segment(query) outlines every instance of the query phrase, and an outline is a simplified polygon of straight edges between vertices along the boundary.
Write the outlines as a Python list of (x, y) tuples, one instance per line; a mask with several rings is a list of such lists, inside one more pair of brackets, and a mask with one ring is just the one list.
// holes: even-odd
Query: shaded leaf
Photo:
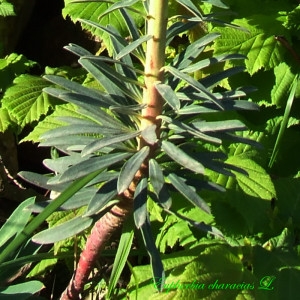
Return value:
[(149, 162), (149, 177), (152, 187), (153, 185), (153, 190), (157, 197), (159, 204), (161, 204), (164, 208), (168, 209), (170, 208), (172, 204), (172, 200), (165, 185), (165, 179), (162, 170), (160, 166), (155, 159), (150, 159)]
[(167, 141), (162, 141), (162, 148), (170, 158), (171, 158), (179, 164), (184, 167), (196, 173), (204, 174), (204, 169), (203, 165), (188, 155), (178, 147), (171, 143)]
[(114, 179), (103, 184), (98, 190), (92, 198), (89, 203), (85, 213), (84, 212), (84, 217), (89, 216), (91, 216), (97, 213), (101, 210), (112, 200), (117, 196), (117, 178)]
[(171, 183), (175, 188), (179, 192), (188, 200), (193, 204), (200, 208), (207, 213), (210, 214), (210, 208), (200, 196), (196, 193), (195, 188), (190, 186), (185, 183), (185, 179), (182, 178), (173, 173), (172, 173), (168, 175), (168, 179), (169, 179)]
[(120, 194), (124, 192), (128, 187), (134, 178), (135, 175), (140, 168), (142, 164), (146, 158), (149, 154), (150, 150), (148, 146), (145, 146), (131, 157), (123, 166), (120, 173), (118, 180), (118, 193)]
[(131, 156), (131, 153), (116, 153), (112, 154), (109, 154), (98, 157), (93, 157), (83, 161), (71, 167), (65, 171), (62, 175), (57, 178), (50, 179), (48, 182), (50, 184), (63, 183), (71, 181), (77, 179), (86, 175), (92, 172), (106, 168)]
[(44, 230), (33, 236), (32, 240), (37, 243), (44, 244), (48, 244), (57, 242), (73, 236), (83, 231), (89, 227), (93, 222), (93, 220), (94, 219), (80, 216), (75, 218), (74, 218), (57, 226), (52, 227), (46, 230)]
[(143, 178), (138, 184), (134, 194), (134, 218), (135, 226), (139, 229), (146, 222), (147, 216), (147, 178)]

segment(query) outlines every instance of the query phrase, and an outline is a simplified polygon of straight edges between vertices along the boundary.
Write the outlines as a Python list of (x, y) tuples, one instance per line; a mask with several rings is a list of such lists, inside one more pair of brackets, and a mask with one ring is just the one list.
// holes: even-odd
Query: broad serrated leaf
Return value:
[(64, 104), (57, 106), (56, 107), (53, 113), (45, 118), (45, 119), (41, 121), (36, 125), (31, 133), (23, 139), (22, 138), (21, 142), (28, 141), (39, 142), (40, 140), (40, 136), (45, 133), (52, 129), (57, 128), (58, 128), (63, 125), (65, 125), (65, 122), (61, 121), (60, 121), (59, 117), (67, 117), (65, 116), (77, 117), (81, 119), (90, 120), (91, 120), (87, 115), (85, 112), (81, 112), (77, 109), (79, 108), (73, 104), (69, 103), (68, 104)]
[(196, 193), (195, 188), (190, 186), (185, 183), (185, 179), (182, 178), (173, 173), (172, 173), (168, 175), (168, 179), (169, 179), (171, 183), (175, 188), (181, 194), (188, 200), (193, 204), (201, 209), (207, 213), (210, 214), (210, 208), (198, 194)]
[(196, 173), (203, 174), (204, 172), (204, 168), (202, 164), (191, 157), (183, 151), (178, 147), (172, 143), (167, 141), (162, 141), (162, 150), (166, 152), (166, 154), (176, 162), (185, 168), (186, 168)]
[(157, 197), (158, 201), (158, 203), (164, 207), (164, 208), (168, 209), (170, 208), (172, 204), (172, 200), (165, 185), (165, 180), (162, 169), (155, 159), (150, 159), (149, 162), (149, 177), (153, 190)]
[(13, 127), (14, 123), (18, 120), (12, 121), (15, 119), (13, 118), (12, 120), (12, 116), (8, 113), (10, 112), (5, 108), (0, 107), (0, 132), (4, 132), (11, 127)]
[(12, 117), (15, 118), (19, 126), (23, 127), (26, 125), (39, 120), (41, 116), (46, 114), (49, 110), (55, 103), (47, 94), (43, 92), (43, 89), (49, 85), (49, 83), (43, 79), (39, 77), (35, 77), (31, 75), (21, 75), (14, 80), (14, 85), (7, 89), (2, 100), (2, 107), (7, 109)]
[[(231, 28), (218, 28), (217, 31), (221, 33), (221, 37), (215, 41), (215, 54), (217, 55), (225, 53), (239, 53), (247, 56), (248, 58), (245, 62), (248, 72), (252, 75), (262, 68), (267, 70), (275, 67), (284, 59), (282, 50), (274, 37), (274, 32), (279, 35), (284, 34), (283, 27), (278, 26), (278, 24), (274, 23), (274, 15), (253, 15), (251, 18), (251, 22), (246, 19), (241, 19), (235, 20), (235, 23), (243, 27), (247, 28), (249, 32), (238, 31)], [(261, 26), (251, 26), (252, 21), (257, 24), (261, 24)], [(272, 28), (272, 34), (270, 28)], [(234, 62), (230, 63), (234, 65)]]
[(236, 176), (236, 180), (243, 191), (250, 196), (257, 197), (261, 199), (269, 200), (275, 197), (276, 193), (273, 182), (267, 172), (260, 166), (252, 160), (248, 158), (241, 156), (231, 156), (226, 162), (233, 165), (238, 167), (244, 170), (248, 173), (248, 176), (240, 173), (233, 170)]
[(118, 180), (118, 193), (120, 194), (124, 192), (128, 187), (132, 181), (135, 175), (140, 168), (142, 164), (149, 154), (150, 151), (149, 146), (145, 146), (131, 157), (123, 166), (120, 173)]
[(93, 220), (94, 219), (85, 217), (79, 216), (57, 226), (52, 227), (46, 230), (42, 231), (37, 234), (33, 236), (32, 240), (37, 243), (44, 244), (48, 244), (57, 242), (73, 236), (83, 231), (89, 227), (93, 222)]
[(275, 79), (275, 83), (273, 88), (271, 92), (271, 96), (272, 104), (274, 104), (278, 107), (284, 107), (286, 103), (286, 98), (287, 100), (289, 90), (295, 78), (295, 74), (293, 74), (289, 66), (284, 62), (283, 62), (274, 68)]
[[(72, 4), (73, 0), (65, 0), (65, 6), (62, 12), (64, 17), (69, 16), (73, 22), (77, 22), (78, 19), (83, 20), (90, 20), (103, 26), (110, 25), (114, 27), (124, 36), (128, 33), (126, 25), (119, 11), (115, 10), (99, 19), (102, 14), (110, 8), (111, 2), (107, 1), (82, 3), (73, 3)], [(82, 27), (90, 32), (95, 35), (101, 38), (107, 47), (110, 54), (112, 53), (112, 48), (109, 36), (102, 31), (91, 25), (84, 22), (82, 22)], [(134, 20), (138, 23), (143, 21), (142, 16), (137, 14), (133, 14)], [(139, 2), (134, 6), (138, 9), (143, 9), (141, 4)]]
[(0, 6), (0, 15), (1, 17), (14, 16), (16, 15), (14, 9), (14, 5), (10, 3), (5, 1), (1, 1)]

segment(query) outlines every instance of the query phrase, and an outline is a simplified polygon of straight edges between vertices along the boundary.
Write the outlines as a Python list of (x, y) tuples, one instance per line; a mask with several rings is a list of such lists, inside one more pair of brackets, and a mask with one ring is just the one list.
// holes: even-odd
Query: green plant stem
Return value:
[[(147, 42), (145, 70), (145, 87), (143, 97), (143, 104), (148, 105), (142, 112), (141, 131), (148, 126), (155, 124), (157, 127), (157, 135), (159, 138), (159, 132), (160, 122), (155, 118), (162, 113), (163, 100), (161, 96), (155, 88), (155, 83), (159, 81), (163, 81), (164, 75), (163, 68), (165, 64), (165, 57), (166, 37), (168, 14), (168, 0), (149, 0), (149, 12), (147, 26), (147, 34), (153, 37)], [(141, 139), (140, 148), (144, 146), (145, 142)]]

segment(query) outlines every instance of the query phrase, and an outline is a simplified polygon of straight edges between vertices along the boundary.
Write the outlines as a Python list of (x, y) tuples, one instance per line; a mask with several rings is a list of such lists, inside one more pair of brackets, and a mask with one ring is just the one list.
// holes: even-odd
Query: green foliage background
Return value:
[[(238, 143), (226, 142), (220, 146), (203, 146), (210, 150), (228, 155), (227, 163), (246, 170), (249, 177), (232, 169), (233, 177), (210, 170), (205, 174), (212, 182), (217, 183), (228, 190), (223, 194), (207, 191), (200, 193), (211, 206), (213, 216), (208, 216), (199, 209), (186, 205), (176, 207), (178, 213), (196, 221), (200, 219), (207, 224), (215, 226), (225, 235), (225, 241), (213, 240), (211, 236), (197, 231), (174, 215), (166, 215), (155, 203), (149, 204), (156, 238), (156, 245), (163, 255), (163, 260), (168, 282), (188, 283), (192, 280), (208, 285), (216, 280), (227, 283), (249, 282), (258, 287), (262, 278), (268, 275), (276, 277), (272, 292), (258, 289), (245, 291), (234, 290), (204, 291), (177, 289), (156, 295), (150, 266), (134, 266), (127, 291), (119, 291), (133, 300), (138, 292), (138, 298), (165, 299), (206, 299), (283, 299), (292, 299), (297, 292), (297, 284), (300, 280), (299, 263), (300, 202), (299, 195), (300, 182), (299, 176), (300, 164), (298, 150), (300, 146), (299, 123), (299, 107), (300, 85), (298, 84), (289, 114), (286, 109), (291, 88), (299, 78), (300, 63), (288, 48), (278, 41), (274, 36), (284, 36), (289, 46), (300, 56), (300, 7), (297, 1), (272, 0), (252, 1), (226, 0), (226, 4), (233, 13), (220, 15), (221, 19), (240, 26), (247, 30), (219, 26), (216, 22), (191, 30), (182, 39), (182, 44), (169, 47), (170, 56), (180, 52), (180, 48), (185, 46), (186, 40), (193, 41), (209, 32), (215, 32), (221, 35), (196, 59), (231, 53), (239, 53), (248, 57), (243, 64), (246, 72), (222, 81), (214, 90), (234, 89), (244, 86), (254, 86), (258, 89), (250, 95), (252, 101), (260, 105), (260, 112), (226, 113), (218, 121), (225, 121), (233, 116), (247, 124), (250, 130), (239, 133), (240, 137), (247, 138), (262, 144), (263, 148)], [(57, 117), (70, 116), (84, 119), (85, 115), (72, 104), (66, 104), (43, 92), (43, 88), (54, 86), (43, 78), (28, 74), (35, 63), (26, 59), (23, 55), (12, 54), (0, 60), (2, 98), (0, 110), (0, 131), (10, 130), (19, 135), (28, 124), (34, 129), (22, 141), (38, 142), (42, 134), (63, 124)], [(63, 17), (69, 16), (74, 22), (79, 18), (97, 22), (100, 14), (107, 10), (108, 3), (71, 4), (66, 0)], [(56, 69), (46, 68), (44, 74), (49, 75), (60, 75), (88, 87), (102, 88), (82, 69), (75, 71), (65, 66)], [(128, 33), (127, 28), (120, 21), (119, 13), (114, 13), (101, 18), (102, 25), (112, 24), (124, 35)], [(241, 60), (230, 60), (219, 66), (212, 66), (199, 73), (195, 73), (195, 78), (201, 78), (215, 70), (224, 70), (241, 65)], [(27, 277), (33, 278), (53, 265), (57, 260), (39, 263)], [(73, 241), (56, 243), (53, 250), (55, 254), (72, 249)], [(222, 13), (221, 8), (203, 2), (200, 7), (204, 13)], [(101, 39), (110, 54), (112, 50), (109, 38), (96, 30), (91, 32)], [(278, 152), (273, 164), (269, 164), (277, 140)], [(137, 25), (142, 24), (142, 17), (132, 13)], [(50, 227), (57, 223), (53, 216), (48, 221)], [(172, 12), (176, 11), (175, 1), (171, 1)], [(92, 30), (88, 24), (82, 23), (83, 28)], [(2, 10), (1, 14), (11, 14), (9, 10)], [(206, 116), (208, 122), (214, 117)], [(70, 217), (66, 213), (61, 219)]]

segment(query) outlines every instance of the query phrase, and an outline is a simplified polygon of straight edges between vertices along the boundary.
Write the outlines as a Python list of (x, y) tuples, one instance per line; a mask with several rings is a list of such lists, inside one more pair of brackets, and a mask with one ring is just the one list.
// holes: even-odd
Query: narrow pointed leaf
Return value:
[(184, 179), (180, 177), (173, 173), (172, 173), (168, 175), (168, 178), (173, 186), (188, 200), (193, 204), (200, 208), (207, 213), (210, 214), (210, 208), (198, 194), (196, 193), (194, 188), (186, 184)]
[(57, 242), (73, 236), (83, 231), (89, 227), (93, 222), (93, 218), (84, 218), (81, 216), (79, 216), (52, 228), (42, 231), (32, 237), (33, 242), (41, 244), (48, 244)]
[(199, 82), (195, 80), (195, 79), (184, 73), (179, 71), (176, 69), (170, 66), (165, 66), (166, 70), (168, 71), (176, 77), (184, 81), (189, 84), (189, 86), (202, 93), (203, 97), (204, 97), (211, 101), (217, 106), (221, 109), (224, 110), (224, 109), (221, 102), (210, 92), (207, 90), (205, 86), (204, 86)]
[(84, 212), (84, 217), (89, 216), (91, 216), (97, 213), (107, 205), (109, 201), (113, 200), (117, 195), (117, 178), (107, 182), (101, 186), (89, 203), (89, 204), (85, 213)]
[(114, 144), (126, 141), (132, 139), (136, 137), (141, 133), (139, 132), (136, 132), (132, 133), (128, 133), (115, 136), (111, 137), (103, 138), (92, 143), (86, 146), (81, 153), (82, 156), (85, 156), (99, 150), (104, 147)]
[(180, 108), (180, 101), (177, 96), (176, 94), (170, 86), (165, 84), (159, 83), (158, 82), (155, 86), (157, 90), (160, 94), (175, 111), (179, 110)]
[(203, 165), (188, 155), (178, 147), (176, 146), (172, 143), (166, 141), (162, 141), (162, 148), (170, 158), (171, 158), (176, 162), (182, 166), (196, 173), (204, 174), (204, 169)]
[(132, 8), (130, 7), (139, 1), (140, 0), (122, 0), (120, 1), (119, 1), (110, 6), (99, 18), (101, 18), (106, 15), (116, 10), (118, 10), (124, 8)]
[(116, 60), (120, 59), (126, 55), (130, 54), (132, 52), (142, 44), (145, 42), (146, 42), (152, 38), (152, 36), (148, 35), (144, 35), (146, 36), (143, 36), (137, 40), (134, 41), (120, 51), (115, 58)]
[(150, 150), (148, 146), (146, 146), (132, 156), (123, 166), (120, 173), (118, 180), (118, 193), (120, 194), (124, 192), (129, 186), (133, 179), (135, 175), (141, 166), (141, 165), (146, 158), (149, 154)]
[[(115, 258), (109, 282), (107, 295), (109, 299), (110, 298), (111, 298), (113, 291), (117, 284), (122, 273), (128, 258), (131, 248), (133, 241), (134, 236), (134, 232), (133, 228), (129, 229), (125, 227), (125, 230), (123, 230), (119, 243), (119, 244)], [(125, 222), (125, 226), (129, 227)]]
[(247, 58), (243, 55), (237, 54), (224, 54), (218, 56), (205, 59), (193, 64), (190, 66), (181, 70), (183, 72), (188, 73), (192, 73), (196, 71), (198, 71), (206, 67), (211, 66), (214, 64), (228, 60), (238, 59), (239, 60)]
[(202, 19), (203, 19), (203, 17), (201, 13), (198, 8), (197, 8), (191, 0), (177, 0), (175, 1), (179, 3), (179, 4), (183, 6), (196, 16)]
[(209, 132), (224, 131), (228, 132), (229, 131), (239, 131), (246, 130), (247, 128), (241, 121), (237, 120), (223, 120), (225, 121), (205, 122), (206, 121), (195, 122), (191, 123), (192, 126), (197, 129), (203, 132)]
[(65, 49), (76, 55), (80, 57), (82, 56), (86, 56), (91, 55), (93, 54), (84, 48), (78, 45), (71, 43), (68, 44), (68, 45), (63, 48)]
[(49, 184), (58, 183), (62, 183), (71, 181), (77, 179), (86, 175), (92, 172), (106, 168), (127, 158), (132, 154), (129, 153), (116, 153), (104, 155), (100, 157), (93, 157), (88, 159), (71, 167), (67, 170), (59, 177), (48, 181)]
[(164, 290), (163, 289), (164, 284), (165, 280), (165, 274), (162, 262), (160, 256), (159, 252), (156, 247), (155, 243), (151, 229), (150, 221), (149, 220), (149, 216), (148, 216), (145, 223), (142, 225), (141, 230), (142, 235), (144, 243), (150, 257), (150, 261), (152, 269), (154, 282), (155, 282), (158, 277), (160, 280), (159, 284), (156, 284), (155, 287), (160, 291)]
[(0, 264), (4, 262), (11, 254), (13, 252), (31, 237), (33, 233), (45, 220), (47, 218), (62, 205), (71, 197), (78, 191), (91, 181), (95, 177), (102, 171), (96, 171), (91, 173), (86, 176), (75, 181), (65, 190), (53, 201), (39, 214), (35, 217), (33, 219), (22, 231), (12, 242), (8, 244), (2, 252), (0, 252)]
[(146, 222), (147, 216), (147, 178), (143, 178), (138, 184), (134, 194), (134, 218), (135, 226), (139, 229)]
[(153, 190), (157, 197), (159, 202), (164, 208), (168, 209), (170, 208), (172, 204), (172, 200), (165, 185), (165, 179), (161, 168), (159, 164), (153, 159), (152, 158), (149, 162), (149, 175), (150, 181), (153, 187)]
[(17, 207), (6, 221), (2, 226), (0, 230), (0, 247), (8, 241), (8, 240), (16, 235), (22, 231), (29, 220), (31, 213), (28, 209), (27, 211), (26, 208), (34, 203), (35, 199), (36, 198), (32, 197), (23, 202)]

